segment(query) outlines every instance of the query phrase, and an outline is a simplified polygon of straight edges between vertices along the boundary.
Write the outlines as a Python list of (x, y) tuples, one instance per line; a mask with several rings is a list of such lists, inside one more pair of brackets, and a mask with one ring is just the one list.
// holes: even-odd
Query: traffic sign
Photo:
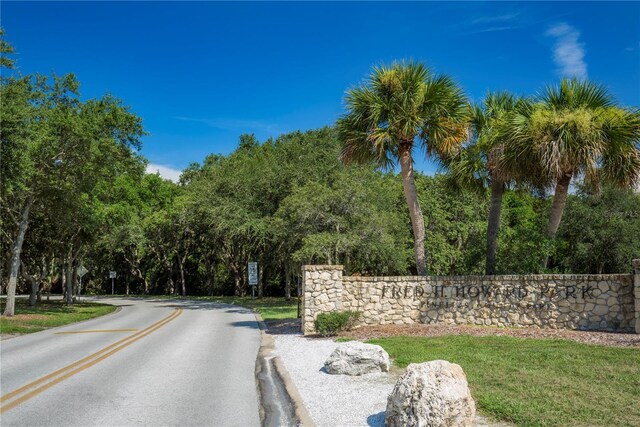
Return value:
[(81, 278), (88, 273), (88, 271), (85, 267), (81, 265), (78, 269), (78, 276)]
[(258, 284), (258, 267), (257, 262), (249, 262), (248, 265), (248, 278), (249, 284), (250, 286), (254, 286)]
[(110, 279), (114, 279), (117, 278), (117, 272), (115, 271), (110, 271), (109, 273), (109, 277)]

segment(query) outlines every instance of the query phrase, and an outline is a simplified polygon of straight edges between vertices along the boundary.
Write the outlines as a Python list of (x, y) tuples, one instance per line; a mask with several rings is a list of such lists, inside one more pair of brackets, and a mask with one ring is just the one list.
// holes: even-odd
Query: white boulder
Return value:
[(465, 374), (460, 366), (443, 360), (437, 360), (419, 364), (410, 364), (405, 372), (398, 380), (392, 392), (388, 397), (385, 418), (385, 425), (389, 427), (409, 427), (413, 426), (428, 427), (470, 427), (475, 425), (475, 402), (471, 396)]
[(327, 372), (331, 374), (360, 375), (375, 372), (388, 372), (390, 363), (388, 353), (380, 346), (371, 344), (367, 344), (357, 341), (351, 341), (339, 345), (333, 352), (326, 361), (324, 366)]

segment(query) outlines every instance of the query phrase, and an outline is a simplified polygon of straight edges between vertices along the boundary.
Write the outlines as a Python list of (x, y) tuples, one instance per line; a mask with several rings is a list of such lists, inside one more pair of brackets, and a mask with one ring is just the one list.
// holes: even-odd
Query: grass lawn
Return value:
[[(64, 325), (104, 315), (115, 311), (116, 307), (111, 305), (85, 302), (77, 303), (70, 305), (65, 305), (61, 300), (43, 301), (35, 308), (29, 307), (27, 299), (21, 298), (16, 300), (15, 316), (11, 317), (0, 316), (0, 332), (10, 334), (20, 334), (36, 332), (45, 329)], [(0, 302), (0, 309), (4, 310), (6, 300), (3, 298)]]
[(544, 339), (526, 339), (510, 337), (490, 337), (449, 336), (432, 338), (410, 337), (397, 337), (376, 339), (367, 341), (384, 347), (398, 366), (404, 367), (411, 363), (442, 359), (461, 365), (465, 372), (478, 409), (484, 415), (523, 426), (640, 426), (640, 350), (580, 344), (572, 341)]

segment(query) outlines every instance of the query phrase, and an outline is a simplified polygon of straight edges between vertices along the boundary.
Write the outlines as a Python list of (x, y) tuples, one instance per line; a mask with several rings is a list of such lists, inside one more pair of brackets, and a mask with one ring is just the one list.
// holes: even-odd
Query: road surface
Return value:
[(103, 300), (119, 306), (120, 311), (100, 318), (2, 341), (0, 345), (0, 393), (2, 397), (0, 423), (3, 427), (16, 426), (256, 426), (260, 424), (255, 376), (256, 357), (260, 344), (260, 331), (254, 315), (248, 309), (211, 302), (123, 298)]

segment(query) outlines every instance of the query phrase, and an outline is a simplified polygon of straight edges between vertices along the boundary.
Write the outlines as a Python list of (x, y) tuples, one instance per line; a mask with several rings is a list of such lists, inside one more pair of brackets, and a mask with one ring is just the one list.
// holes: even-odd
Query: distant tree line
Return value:
[[(400, 63), (375, 69), (367, 82), (347, 94), (347, 111), (334, 127), (290, 133), (263, 142), (248, 134), (240, 135), (238, 147), (228, 155), (213, 155), (184, 169), (178, 184), (144, 172), (147, 162), (139, 153), (143, 121), (118, 99), (108, 96), (82, 101), (75, 76), (22, 76), (15, 72), (1, 78), (1, 168), (2, 290), (8, 294), (5, 314), (12, 315), (15, 292), (29, 292), (33, 306), (43, 292), (62, 292), (70, 304), (76, 294), (110, 292), (109, 270), (117, 271), (117, 293), (194, 295), (247, 294), (247, 262), (259, 262), (258, 295), (294, 295), (302, 264), (344, 264), (347, 274), (376, 275), (432, 274), (437, 275), (559, 272), (584, 273), (627, 272), (632, 258), (640, 256), (640, 194), (633, 190), (640, 178), (640, 116), (637, 109), (618, 107), (602, 86), (568, 79), (533, 99), (518, 98), (506, 93), (489, 94), (482, 104), (472, 105), (450, 78), (433, 74), (421, 64)], [(413, 158), (420, 154), (440, 162), (442, 172), (429, 177), (413, 169)], [(4, 41), (2, 67), (11, 68), (10, 47)], [(83, 267), (89, 271), (80, 290), (79, 270)]]

